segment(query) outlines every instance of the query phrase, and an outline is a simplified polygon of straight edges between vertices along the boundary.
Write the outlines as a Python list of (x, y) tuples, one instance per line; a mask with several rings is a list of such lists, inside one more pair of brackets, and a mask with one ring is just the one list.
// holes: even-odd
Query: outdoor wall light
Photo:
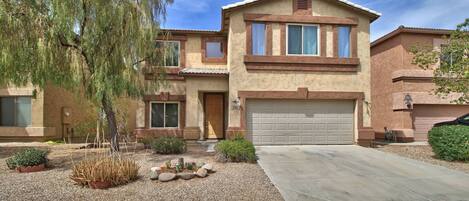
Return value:
[(404, 98), (404, 102), (408, 109), (411, 109), (412, 107), (412, 102), (413, 102), (412, 98), (410, 94), (406, 94)]
[(232, 101), (232, 106), (233, 110), (239, 110), (241, 106), (240, 98), (238, 97), (236, 98)]

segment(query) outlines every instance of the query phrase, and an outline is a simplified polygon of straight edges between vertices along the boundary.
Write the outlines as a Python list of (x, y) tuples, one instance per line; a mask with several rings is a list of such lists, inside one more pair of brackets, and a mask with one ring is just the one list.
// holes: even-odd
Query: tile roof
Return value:
[(229, 71), (225, 68), (185, 68), (179, 72), (182, 75), (229, 75)]
[(372, 48), (393, 37), (398, 35), (402, 33), (406, 33), (425, 34), (446, 35), (448, 35), (454, 30), (444, 29), (432, 28), (412, 27), (408, 27), (401, 25), (396, 29), (377, 39), (370, 44)]
[[(338, 1), (345, 4), (361, 10), (379, 16), (381, 16), (381, 13), (378, 12), (360, 5), (354, 3), (347, 0), (336, 0)], [(222, 9), (224, 10), (234, 8), (240, 6), (241, 6), (255, 2), (260, 0), (245, 0), (238, 2), (223, 6)]]

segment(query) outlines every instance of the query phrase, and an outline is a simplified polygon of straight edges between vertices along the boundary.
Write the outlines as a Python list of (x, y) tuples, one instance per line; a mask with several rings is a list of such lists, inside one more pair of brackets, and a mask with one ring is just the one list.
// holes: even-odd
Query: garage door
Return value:
[(462, 115), (469, 113), (469, 106), (455, 105), (414, 105), (413, 114), (414, 133), (415, 141), (426, 141), (428, 138), (428, 132), (433, 126), (436, 123), (453, 120)]
[(354, 134), (354, 101), (289, 101), (267, 100), (247, 100), (247, 129), (248, 138), (252, 140), (255, 145), (285, 145), (318, 144), (353, 144)]

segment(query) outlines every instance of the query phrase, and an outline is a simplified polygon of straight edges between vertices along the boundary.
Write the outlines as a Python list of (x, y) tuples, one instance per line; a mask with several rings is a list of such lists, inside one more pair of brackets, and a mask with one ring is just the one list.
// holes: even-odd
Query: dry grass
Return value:
[(81, 161), (72, 167), (72, 174), (71, 179), (75, 181), (78, 184), (84, 186), (89, 186), (91, 182), (96, 181), (105, 182), (109, 182), (112, 186), (116, 186), (128, 183), (137, 179), (138, 177), (138, 171), (140, 167), (136, 163), (136, 162), (130, 159), (124, 159), (119, 156), (111, 156), (107, 157), (101, 157), (90, 159), (86, 159)]

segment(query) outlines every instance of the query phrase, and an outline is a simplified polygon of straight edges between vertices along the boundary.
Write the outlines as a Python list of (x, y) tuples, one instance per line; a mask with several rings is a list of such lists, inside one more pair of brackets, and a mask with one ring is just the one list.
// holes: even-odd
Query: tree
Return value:
[(42, 0), (0, 0), (0, 85), (13, 85), (20, 86), (31, 84), (42, 90), (48, 83), (59, 86), (69, 90), (82, 92), (88, 99), (100, 107), (106, 115), (112, 151), (119, 151), (117, 125), (113, 105), (113, 101), (121, 97), (139, 98), (147, 91), (157, 89), (160, 78), (147, 82), (142, 75), (143, 71), (154, 68), (145, 68), (146, 65), (152, 66), (161, 62), (161, 56), (155, 50), (155, 39), (160, 30), (159, 25), (166, 15), (166, 6), (174, 1), (172, 0)]
[[(434, 77), (433, 79), (437, 87), (436, 86), (435, 94), (442, 96), (447, 96), (453, 93), (460, 94), (459, 98), (454, 102), (464, 104), (469, 104), (469, 17), (465, 22), (457, 26), (456, 30), (452, 31), (449, 37), (444, 37), (447, 39), (447, 43), (443, 45), (440, 52), (435, 51), (432, 47), (417, 46), (413, 47), (411, 51), (414, 55), (413, 63), (424, 69), (434, 69)], [(433, 68), (439, 63), (440, 64), (437, 68)]]

